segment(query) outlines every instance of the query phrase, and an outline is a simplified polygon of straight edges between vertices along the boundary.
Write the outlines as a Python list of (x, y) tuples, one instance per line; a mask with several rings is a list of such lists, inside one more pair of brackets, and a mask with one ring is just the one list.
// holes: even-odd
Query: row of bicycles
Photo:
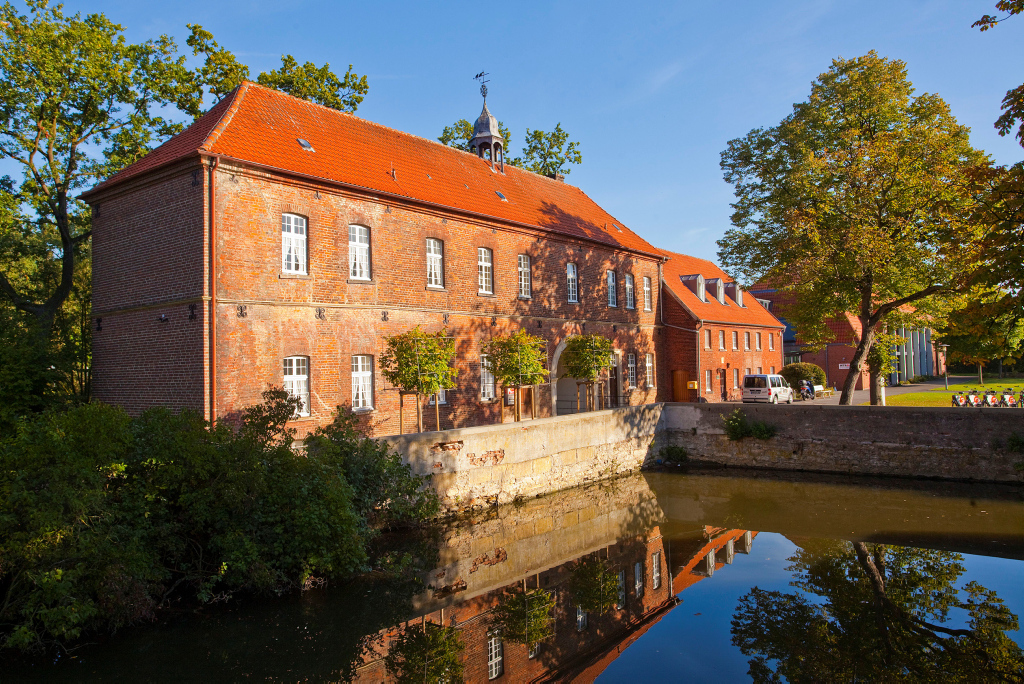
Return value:
[(1015, 395), (1012, 387), (1002, 391), (994, 390), (986, 390), (983, 394), (975, 390), (965, 393), (953, 393), (952, 398), (952, 407), (967, 407), (1018, 408), (1024, 405), (1024, 388), (1020, 392), (1019, 397)]

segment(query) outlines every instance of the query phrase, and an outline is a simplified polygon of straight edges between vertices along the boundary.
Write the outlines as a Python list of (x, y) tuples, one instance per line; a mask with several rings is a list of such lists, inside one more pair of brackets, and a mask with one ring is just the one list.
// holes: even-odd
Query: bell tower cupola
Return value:
[(499, 128), (498, 121), (490, 112), (487, 106), (486, 97), (488, 90), (486, 85), (487, 81), (485, 71), (474, 77), (481, 82), (480, 92), (484, 99), (483, 108), (473, 127), (473, 137), (470, 142), (470, 150), (475, 150), (479, 157), (486, 159), (490, 162), (492, 169), (497, 161), (500, 171), (504, 172), (504, 140)]

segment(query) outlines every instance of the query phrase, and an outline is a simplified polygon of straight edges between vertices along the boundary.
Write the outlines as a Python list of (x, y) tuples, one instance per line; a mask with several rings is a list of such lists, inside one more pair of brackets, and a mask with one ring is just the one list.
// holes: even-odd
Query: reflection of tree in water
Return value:
[[(756, 682), (851, 681), (1024, 681), (1024, 652), (1004, 632), (1018, 629), (1018, 619), (993, 592), (972, 581), (957, 589), (956, 583), (964, 571), (961, 555), (949, 552), (842, 541), (815, 541), (798, 550), (788, 570), (795, 574), (793, 585), (823, 601), (801, 595), (755, 588), (741, 598), (732, 622), (732, 642), (751, 658), (749, 673)], [(966, 629), (948, 627), (949, 620), (962, 617), (966, 611)]]

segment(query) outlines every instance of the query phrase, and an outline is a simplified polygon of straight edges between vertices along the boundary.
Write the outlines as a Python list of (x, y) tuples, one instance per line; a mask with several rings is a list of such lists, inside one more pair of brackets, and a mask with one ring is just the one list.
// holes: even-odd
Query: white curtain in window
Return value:
[(503, 674), (503, 646), (500, 634), (496, 633), (492, 633), (488, 635), (487, 651), (488, 663), (488, 679), (495, 679)]
[(487, 400), (495, 398), (495, 379), (493, 374), (489, 368), (489, 363), (487, 355), (481, 355), (481, 400)]
[(645, 355), (646, 384), (649, 388), (653, 388), (656, 385), (654, 373), (654, 355), (650, 353)]
[(368, 227), (356, 225), (349, 225), (349, 253), (350, 279), (370, 280), (370, 263), (369, 259), (370, 247), (370, 231)]
[(524, 297), (531, 297), (531, 291), (530, 257), (522, 254), (518, 256), (518, 274), (519, 296)]
[(648, 276), (643, 278), (644, 298), (644, 310), (649, 311), (651, 310), (651, 280)]
[(492, 253), (490, 249), (484, 248), (478, 248), (478, 285), (480, 293), (489, 294), (493, 294), (493, 288)]
[(636, 387), (636, 355), (630, 352), (627, 356), (628, 382), (630, 387)]
[(608, 299), (608, 305), (613, 307), (617, 306), (616, 273), (609, 269), (606, 274), (607, 279)]
[(568, 263), (566, 268), (567, 278), (567, 298), (570, 303), (578, 303), (578, 290), (577, 267), (575, 263)]
[(282, 271), (286, 273), (306, 274), (307, 234), (307, 223), (304, 217), (292, 214), (282, 214)]
[(283, 387), (290, 397), (299, 399), (301, 403), (295, 414), (299, 416), (310, 416), (310, 403), (308, 358), (303, 356), (296, 356), (283, 359)]
[(373, 378), (372, 359), (371, 355), (354, 355), (352, 359), (352, 409), (372, 408), (372, 382)]
[(444, 287), (443, 274), (443, 245), (441, 240), (432, 238), (428, 238), (426, 242), (427, 254), (427, 287)]
[(634, 283), (634, 277), (630, 274), (626, 274), (624, 277), (624, 284), (625, 304), (626, 308), (631, 309), (635, 308)]

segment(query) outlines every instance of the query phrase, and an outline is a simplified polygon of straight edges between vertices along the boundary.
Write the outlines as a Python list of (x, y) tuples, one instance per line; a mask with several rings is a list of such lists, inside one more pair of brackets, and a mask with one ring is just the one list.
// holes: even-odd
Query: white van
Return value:
[(743, 403), (754, 402), (769, 402), (775, 404), (780, 402), (793, 403), (794, 397), (794, 391), (782, 376), (769, 374), (744, 375), (742, 399)]

